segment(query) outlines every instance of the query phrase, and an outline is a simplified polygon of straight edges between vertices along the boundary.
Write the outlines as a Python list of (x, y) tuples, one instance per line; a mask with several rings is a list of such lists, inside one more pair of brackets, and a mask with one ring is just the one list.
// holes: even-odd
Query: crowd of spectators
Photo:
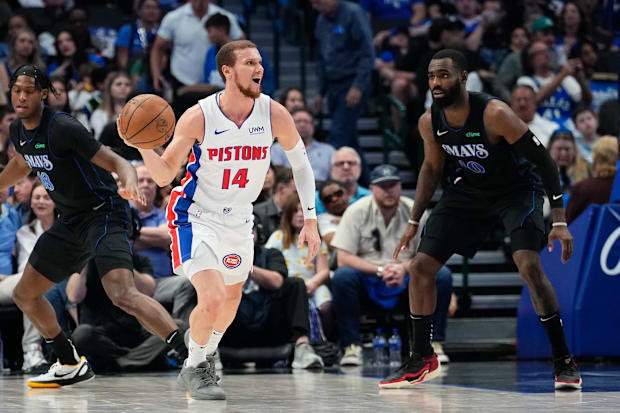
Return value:
[[(343, 354), (341, 365), (361, 365), (360, 315), (366, 313), (408, 313), (407, 262), (415, 253), (415, 245), (395, 263), (390, 254), (404, 229), (413, 200), (403, 195), (400, 175), (394, 166), (368, 167), (358, 135), (358, 119), (367, 111), (373, 112), (382, 96), (390, 94), (406, 108), (407, 123), (393, 113), (393, 129), (417, 139), (416, 120), (432, 103), (426, 69), (434, 53), (446, 47), (461, 50), (469, 60), (467, 90), (488, 92), (507, 102), (546, 146), (558, 167), (568, 207), (567, 218), (572, 221), (590, 204), (608, 201), (618, 156), (618, 55), (620, 36), (603, 23), (612, 19), (618, 24), (618, 10), (608, 6), (609, 0), (544, 1), (468, 0), (301, 0), (294, 4), (304, 8), (315, 35), (310, 45), (317, 61), (319, 86), (316, 95), (307, 98), (298, 86), (277, 91), (272, 63), (263, 51), (263, 92), (276, 97), (290, 112), (307, 151), (317, 182), (318, 226), (324, 242), (315, 261), (303, 266), (305, 250), (294, 247), (303, 219), (287, 158), (277, 141), (272, 147), (272, 163), (255, 206), (255, 265), (245, 285), (239, 313), (222, 342), (227, 347), (272, 346), (288, 342), (294, 344), (293, 368), (321, 368), (325, 363), (311, 347), (329, 341), (338, 343)], [(0, 0), (0, 164), (5, 165), (16, 153), (9, 140), (9, 125), (16, 115), (10, 106), (9, 79), (21, 64), (36, 64), (46, 70), (57, 93), (50, 94), (47, 104), (57, 110), (71, 113), (99, 140), (134, 162), (147, 205), (134, 204), (135, 281), (139, 289), (164, 304), (180, 326), (185, 325), (197, 298), (190, 282), (172, 273), (165, 209), (172, 186), (158, 189), (135, 149), (124, 146), (114, 124), (126, 101), (139, 93), (158, 93), (170, 102), (177, 116), (200, 99), (225, 87), (215, 65), (215, 54), (224, 43), (246, 37), (243, 20), (226, 9), (226, 2), (143, 0), (117, 2), (119, 19), (105, 24), (91, 14), (91, 6), (102, 6), (107, 2), (70, 0)], [(94, 266), (89, 266), (46, 294), (63, 325), (96, 368), (132, 369), (175, 365), (165, 354), (165, 346), (138, 325), (135, 319), (116, 308), (105, 295)], [(0, 306), (11, 305), (11, 294), (38, 236), (54, 222), (53, 204), (36, 178), (31, 175), (0, 195)], [(437, 277), (438, 304), (434, 335), (436, 352), (446, 361), (440, 344), (446, 337), (446, 318), (455, 311), (451, 272), (445, 266)], [(22, 343), (25, 371), (33, 372), (47, 369), (41, 338), (25, 316)], [(332, 119), (328, 129), (318, 128), (316, 118), (325, 115)], [(180, 170), (175, 183), (179, 184), (186, 173)]]

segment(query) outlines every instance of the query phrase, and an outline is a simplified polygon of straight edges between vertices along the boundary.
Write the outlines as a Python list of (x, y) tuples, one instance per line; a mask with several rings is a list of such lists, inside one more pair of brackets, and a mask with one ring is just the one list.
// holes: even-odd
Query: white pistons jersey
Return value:
[(238, 209), (248, 208), (261, 192), (270, 162), (270, 149), (273, 142), (270, 113), (270, 97), (262, 94), (254, 102), (253, 110), (240, 128), (224, 114), (219, 105), (220, 92), (198, 101), (205, 118), (204, 126), (205, 130), (202, 143), (193, 146), (187, 168), (187, 175), (182, 184), (184, 195), (202, 207), (212, 210), (216, 207)]

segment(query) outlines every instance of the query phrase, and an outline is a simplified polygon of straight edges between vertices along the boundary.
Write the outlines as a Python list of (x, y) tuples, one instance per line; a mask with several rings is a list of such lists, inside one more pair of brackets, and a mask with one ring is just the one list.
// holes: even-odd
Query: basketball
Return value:
[(120, 115), (118, 125), (120, 137), (133, 145), (143, 149), (152, 149), (162, 146), (172, 136), (176, 122), (174, 113), (167, 101), (157, 95), (149, 94), (143, 94), (135, 97), (126, 103)]

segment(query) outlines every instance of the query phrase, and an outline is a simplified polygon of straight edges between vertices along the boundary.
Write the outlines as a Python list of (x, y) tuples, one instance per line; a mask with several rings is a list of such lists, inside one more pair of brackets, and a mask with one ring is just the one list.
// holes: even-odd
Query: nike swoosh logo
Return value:
[(24, 140), (20, 140), (20, 146), (24, 146), (26, 143), (26, 141)]
[(552, 196), (553, 200), (557, 200), (563, 197), (563, 195), (559, 194), (561, 195), (554, 195)]
[(219, 135), (220, 134), (228, 131), (229, 130), (231, 129), (225, 129), (227, 130), (223, 130), (221, 131), (215, 130), (215, 135)]
[(314, 210), (315, 208), (316, 207), (309, 208), (311, 207), (307, 207), (308, 211)]
[[(70, 372), (63, 374), (59, 374), (56, 372), (54, 373), (54, 377), (58, 378), (62, 378), (66, 376), (70, 375), (74, 373), (74, 371), (70, 371)], [(77, 377), (81, 375), (82, 375), (84, 368), (86, 365), (87, 364), (83, 364), (75, 375)]]
[(443, 131), (439, 131), (438, 129), (437, 134), (439, 136), (441, 136), (449, 132), (448, 131), (448, 130)]
[(557, 316), (555, 314), (550, 317), (546, 318), (540, 318), (541, 321), (545, 322), (550, 320), (554, 318), (555, 317)]
[(92, 208), (92, 210), (96, 210), (95, 211), (99, 209), (107, 203), (105, 202), (102, 203)]

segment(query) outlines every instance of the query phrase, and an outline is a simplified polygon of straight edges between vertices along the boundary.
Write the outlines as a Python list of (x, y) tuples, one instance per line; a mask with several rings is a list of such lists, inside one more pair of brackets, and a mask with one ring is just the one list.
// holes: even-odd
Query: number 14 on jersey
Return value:
[(226, 168), (223, 172), (222, 189), (229, 189), (230, 185), (237, 185), (241, 188), (245, 188), (246, 184), (250, 181), (247, 178), (248, 168), (238, 169), (231, 182), (231, 170)]

